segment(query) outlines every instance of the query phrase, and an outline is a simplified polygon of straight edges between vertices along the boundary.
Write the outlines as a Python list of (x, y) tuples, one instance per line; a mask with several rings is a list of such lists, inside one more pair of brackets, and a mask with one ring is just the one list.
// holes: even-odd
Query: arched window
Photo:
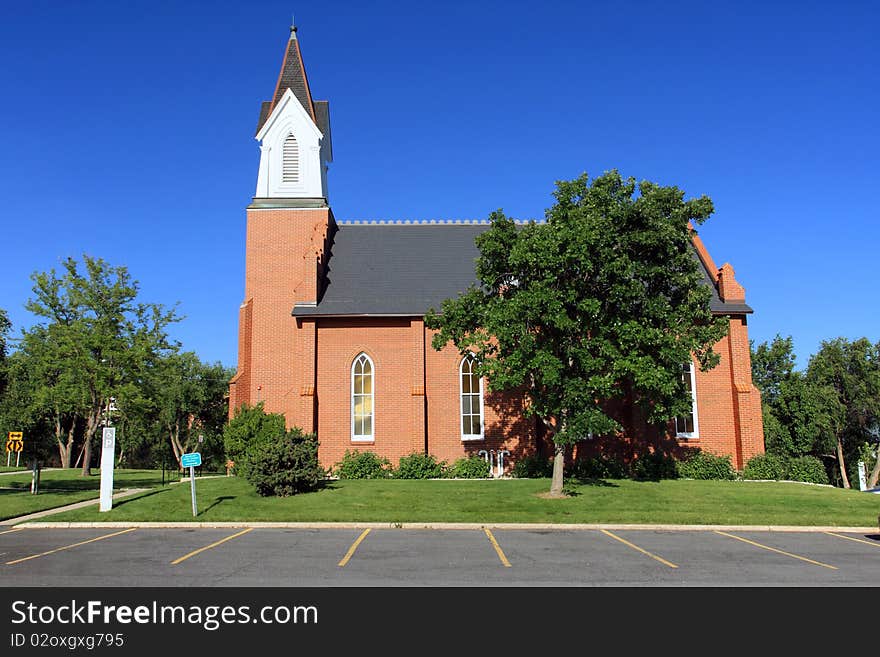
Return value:
[(283, 145), (282, 156), (282, 183), (295, 183), (299, 182), (300, 175), (299, 166), (299, 150), (298, 143), (294, 135), (291, 133), (286, 138)]
[(370, 441), (374, 439), (374, 369), (372, 361), (366, 354), (362, 353), (354, 360), (351, 370), (352, 410), (352, 441)]
[(477, 360), (470, 355), (463, 358), (460, 365), (461, 430), (462, 440), (480, 440), (484, 438), (483, 406), (483, 386), (482, 379), (476, 372)]
[(675, 424), (676, 436), (680, 438), (698, 438), (699, 436), (694, 366), (692, 362), (682, 364), (682, 378), (686, 388), (690, 394), (691, 398), (691, 412), (685, 415), (675, 417)]

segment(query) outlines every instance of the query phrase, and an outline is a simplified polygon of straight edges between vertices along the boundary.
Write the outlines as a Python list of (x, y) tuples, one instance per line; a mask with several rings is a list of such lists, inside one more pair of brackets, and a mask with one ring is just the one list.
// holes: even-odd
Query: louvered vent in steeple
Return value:
[(282, 182), (287, 183), (295, 183), (299, 182), (300, 176), (299, 147), (295, 136), (291, 133), (286, 138), (283, 145), (282, 164)]

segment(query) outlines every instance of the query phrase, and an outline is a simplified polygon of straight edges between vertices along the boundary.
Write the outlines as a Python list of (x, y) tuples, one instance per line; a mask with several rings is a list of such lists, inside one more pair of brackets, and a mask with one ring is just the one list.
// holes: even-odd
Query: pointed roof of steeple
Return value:
[(290, 34), (272, 101), (262, 103), (257, 133), (265, 122), (288, 88), (289, 88), (316, 125), (321, 129), (310, 90), (297, 36), (297, 27), (292, 23), (290, 29)]

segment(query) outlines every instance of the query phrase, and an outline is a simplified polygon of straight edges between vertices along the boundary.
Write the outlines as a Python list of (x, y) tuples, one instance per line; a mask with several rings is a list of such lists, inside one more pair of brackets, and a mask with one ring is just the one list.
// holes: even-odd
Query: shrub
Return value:
[(753, 456), (747, 463), (743, 472), (743, 478), (751, 480), (780, 480), (786, 478), (787, 468), (787, 459), (781, 456), (775, 454), (765, 453), (766, 454)]
[(732, 480), (737, 477), (729, 455), (722, 456), (704, 452), (698, 451), (685, 459), (677, 462), (676, 467), (678, 476), (698, 480)]
[(341, 479), (377, 479), (391, 477), (391, 464), (388, 459), (369, 451), (352, 451), (346, 450), (342, 460), (334, 466), (334, 473)]
[(524, 457), (516, 462), (512, 470), (512, 476), (516, 478), (548, 478), (552, 476), (553, 465), (552, 460), (537, 454)]
[(289, 496), (316, 489), (322, 482), (325, 474), (318, 461), (318, 442), (314, 434), (303, 434), (299, 428), (294, 428), (284, 434), (280, 440), (262, 444), (248, 452), (245, 473), (246, 479), (253, 485), (261, 496)]
[(443, 477), (445, 462), (438, 462), (434, 456), (429, 454), (415, 452), (400, 458), (397, 469), (393, 473), (394, 478), (401, 479), (420, 479), (439, 478)]
[(603, 479), (624, 479), (630, 476), (629, 467), (620, 459), (615, 457), (602, 455), (603, 456), (592, 457), (575, 461), (570, 468), (570, 476), (574, 478), (582, 480)]
[(244, 467), (250, 452), (261, 449), (264, 445), (278, 442), (285, 433), (285, 417), (280, 414), (265, 414), (262, 401), (255, 406), (241, 405), (235, 411), (234, 416), (224, 428), (223, 433), (223, 441), (227, 459), (235, 462), (237, 473), (244, 475)]
[(677, 477), (676, 466), (676, 462), (672, 457), (662, 453), (656, 452), (652, 452), (641, 455), (634, 460), (632, 466), (632, 475), (634, 479), (655, 481), (663, 479), (673, 479)]
[(445, 472), (446, 476), (452, 478), (472, 479), (477, 478), (487, 478), (491, 477), (491, 469), (488, 461), (480, 456), (462, 457), (455, 461)]
[(802, 456), (791, 459), (788, 463), (786, 478), (790, 480), (820, 484), (828, 484), (829, 482), (825, 467), (821, 460), (813, 456)]

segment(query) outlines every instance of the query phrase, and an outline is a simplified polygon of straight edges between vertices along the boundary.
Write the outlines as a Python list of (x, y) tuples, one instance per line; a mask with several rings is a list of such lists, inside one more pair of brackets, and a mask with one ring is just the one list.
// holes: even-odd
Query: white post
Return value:
[(20, 463), (20, 456), (21, 452), (17, 450), (16, 455), (17, 453), (16, 462), (16, 467), (19, 467)]
[(191, 486), (192, 508), (193, 517), (197, 517), (197, 510), (196, 493), (195, 486), (194, 469), (194, 465), (189, 467), (190, 472)]
[(103, 429), (102, 441), (100, 494), (100, 511), (105, 512), (110, 511), (112, 507), (113, 473), (114, 465), (115, 437), (115, 428), (109, 427)]

